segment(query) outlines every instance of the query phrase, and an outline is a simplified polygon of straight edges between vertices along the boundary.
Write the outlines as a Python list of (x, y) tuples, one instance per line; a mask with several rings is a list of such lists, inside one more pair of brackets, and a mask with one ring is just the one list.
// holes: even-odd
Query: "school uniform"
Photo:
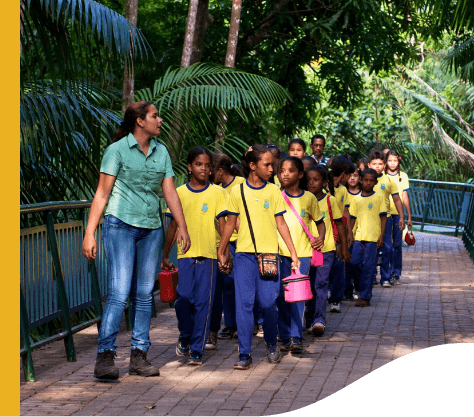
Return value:
[[(350, 263), (345, 265), (346, 272), (345, 275), (345, 287), (344, 294), (346, 298), (352, 298), (353, 294), (354, 288), (358, 291), (358, 283), (354, 279), (354, 274)], [(357, 193), (353, 193), (347, 190), (348, 194), (347, 202), (350, 208), (354, 196), (362, 194), (361, 193), (360, 189)], [(357, 219), (352, 230), (354, 237), (356, 232), (357, 228)], [(352, 255), (353, 245), (348, 248), (349, 253)]]
[[(387, 209), (387, 223), (384, 238), (384, 245), (382, 249), (382, 264), (380, 267), (380, 271), (381, 277), (380, 282), (381, 286), (385, 282), (390, 281), (391, 275), (392, 238), (392, 230), (393, 220), (391, 216), (392, 212), (390, 209), (390, 195), (398, 195), (398, 187), (387, 174), (383, 173), (377, 177), (378, 181), (374, 188), (374, 191), (382, 195), (385, 201), (385, 205)], [(399, 212), (395, 209), (394, 215)], [(376, 253), (376, 259), (378, 256)]]
[[(400, 216), (391, 196), (390, 197), (390, 209), (392, 220), (392, 248), (390, 262), (390, 266), (391, 276), (393, 280), (397, 281), (400, 279), (402, 267), (402, 231), (399, 227)], [(387, 174), (393, 182), (397, 185), (400, 198), (403, 202), (403, 192), (409, 190), (409, 180), (407, 175), (404, 171), (397, 174)]]
[[(283, 240), (280, 234), (278, 234), (278, 239), (280, 259), (280, 293), (277, 299), (278, 313), (278, 326), (280, 339), (284, 341), (293, 338), (302, 338), (302, 325), (305, 302), (291, 303), (285, 303), (283, 283), (282, 279), (291, 275), (291, 258), (289, 249)], [(301, 263), (300, 272), (305, 275), (309, 274), (310, 265), (313, 249), (312, 251), (311, 241), (293, 212), (285, 200), (285, 207), (286, 211), (284, 218), (289, 228), (291, 237), (298, 257)], [(284, 191), (293, 206), (299, 214), (306, 226), (310, 229), (312, 223), (320, 224), (323, 220), (316, 197), (312, 193), (303, 190), (300, 194), (296, 196), (291, 195)]]
[[(236, 296), (236, 310), (239, 351), (240, 355), (251, 354), (251, 347), (254, 325), (254, 305), (257, 301), (262, 309), (264, 336), (265, 344), (274, 346), (277, 342), (277, 325), (278, 313), (276, 301), (280, 288), (279, 276), (274, 280), (263, 280), (260, 274), (246, 214), (241, 196), (241, 189), (239, 184), (231, 189), (229, 197), (229, 214), (240, 215), (240, 224), (234, 261), (235, 273), (234, 277)], [(266, 182), (260, 187), (253, 187), (246, 181), (243, 186), (245, 197), (253, 228), (258, 253), (278, 253), (278, 232), (275, 218), (285, 213), (284, 201), (278, 186)]]
[[(324, 245), (322, 249), (323, 257), (323, 265), (319, 267), (310, 266), (310, 280), (313, 294), (313, 298), (308, 301), (305, 315), (306, 327), (309, 327), (317, 322), (320, 322), (325, 325), (326, 323), (326, 305), (330, 272), (334, 261), (336, 248), (327, 200), (327, 194), (324, 194), (318, 201), (318, 205), (325, 224), (325, 234)], [(329, 195), (333, 218), (334, 222), (342, 222), (342, 214), (334, 196)], [(311, 233), (315, 236), (319, 236), (316, 225), (312, 225)]]
[[(177, 289), (178, 296), (175, 305), (179, 331), (182, 338), (189, 341), (191, 351), (203, 353), (208, 335), (210, 324), (210, 318), (217, 271), (217, 247), (215, 227), (215, 219), (227, 215), (227, 196), (225, 191), (221, 188), (208, 183), (203, 189), (195, 190), (188, 183), (176, 189), (180, 199), (191, 242), (191, 247), (184, 255), (178, 243), (178, 259), (179, 279)], [(171, 213), (166, 212), (167, 216), (172, 217)]]
[[(234, 268), (230, 274), (225, 275), (219, 270), (217, 270), (215, 291), (212, 310), (211, 319), (210, 331), (217, 333), (220, 330), (222, 318), (222, 313), (224, 313), (224, 325), (229, 328), (236, 329), (235, 296), (234, 273), (235, 275)], [(228, 185), (220, 187), (226, 192), (228, 197), (231, 188), (246, 181), (244, 177), (235, 176)], [(229, 242), (229, 249), (232, 257), (235, 257), (236, 242), (238, 234), (236, 230), (234, 230)], [(220, 241), (220, 234), (216, 230), (217, 247), (219, 247)]]
[(349, 211), (352, 218), (358, 220), (358, 227), (356, 232), (354, 245), (351, 262), (354, 271), (359, 283), (361, 299), (369, 301), (372, 296), (372, 289), (373, 275), (376, 265), (377, 241), (381, 234), (381, 216), (385, 216), (387, 212), (384, 198), (379, 194), (375, 192), (367, 196), (361, 194), (353, 198)]

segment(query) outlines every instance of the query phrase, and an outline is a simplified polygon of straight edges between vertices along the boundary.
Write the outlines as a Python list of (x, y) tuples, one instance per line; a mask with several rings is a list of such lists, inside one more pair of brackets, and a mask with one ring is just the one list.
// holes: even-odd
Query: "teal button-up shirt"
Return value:
[(128, 224), (137, 227), (153, 229), (161, 227), (161, 220), (159, 214), (159, 202), (158, 193), (163, 179), (174, 175), (170, 157), (166, 148), (152, 139), (146, 156), (143, 152), (131, 132), (129, 135), (107, 147), (101, 165), (100, 172), (115, 176), (116, 179), (110, 195), (105, 215), (111, 214)]

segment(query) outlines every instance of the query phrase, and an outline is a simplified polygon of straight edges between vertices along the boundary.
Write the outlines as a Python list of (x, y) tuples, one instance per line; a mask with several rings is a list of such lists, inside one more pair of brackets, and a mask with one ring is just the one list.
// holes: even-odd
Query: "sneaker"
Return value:
[(245, 370), (250, 369), (248, 368), (252, 367), (252, 358), (250, 354), (249, 355), (241, 354), (243, 355), (239, 355), (239, 361), (234, 364), (234, 369)]
[(257, 324), (256, 328), (257, 330), (256, 334), (254, 334), (258, 337), (262, 337), (264, 336), (263, 325), (261, 324)]
[(187, 363), (189, 365), (202, 365), (202, 354), (196, 351), (191, 351)]
[(233, 338), (236, 332), (236, 329), (229, 327), (225, 327), (223, 330), (218, 333), (217, 338), (223, 340), (229, 340)]
[(147, 352), (137, 348), (131, 350), (130, 362), (129, 367), (129, 375), (138, 375), (146, 377), (157, 376), (161, 375), (157, 366), (153, 366), (147, 358)]
[(337, 313), (341, 312), (340, 303), (332, 303), (330, 308), (330, 312), (337, 312)]
[(399, 279), (395, 279), (394, 284), (395, 285), (401, 285), (401, 283)]
[(383, 288), (390, 288), (391, 286), (390, 282), (389, 281), (385, 281), (381, 284)]
[(321, 336), (324, 334), (325, 330), (325, 326), (324, 324), (320, 322), (315, 322), (311, 328), (310, 327), (309, 333), (314, 336)]
[(289, 339), (285, 339), (281, 341), (280, 350), (283, 351), (290, 351), (292, 346), (292, 340), (290, 337)]
[(370, 306), (370, 301), (359, 298), (355, 304), (355, 306), (360, 307), (365, 307)]
[(114, 358), (117, 353), (111, 350), (106, 351), (97, 354), (96, 362), (94, 372), (94, 377), (100, 379), (104, 379), (115, 380), (119, 378), (119, 369), (115, 366), (114, 362)]
[(188, 355), (189, 353), (190, 347), (189, 340), (186, 339), (181, 336), (179, 336), (179, 338), (178, 342), (176, 346), (176, 352), (177, 356), (184, 357)]
[(291, 344), (290, 351), (295, 353), (299, 353), (303, 351), (304, 348), (302, 339), (298, 337), (293, 337), (291, 340)]
[(331, 292), (332, 291), (328, 290), (328, 294), (327, 298), (329, 299), (331, 296)]
[(217, 344), (217, 333), (215, 332), (210, 331), (209, 334), (205, 347), (205, 349), (210, 350), (212, 350), (216, 348)]
[(266, 345), (267, 355), (267, 360), (271, 363), (277, 363), (279, 362), (281, 358), (280, 349), (277, 345)]
[(353, 300), (358, 300), (359, 298), (359, 296), (356, 291), (355, 293), (354, 291), (353, 296)]

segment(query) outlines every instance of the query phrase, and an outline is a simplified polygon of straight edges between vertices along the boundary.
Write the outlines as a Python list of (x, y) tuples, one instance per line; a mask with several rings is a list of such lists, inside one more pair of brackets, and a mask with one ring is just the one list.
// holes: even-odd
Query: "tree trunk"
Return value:
[(189, 66), (201, 60), (203, 44), (204, 42), (205, 32), (214, 19), (208, 10), (209, 0), (190, 0), (189, 4), (187, 25), (184, 42), (181, 64), (184, 67)]
[[(124, 100), (123, 107), (123, 112), (131, 104), (134, 102), (134, 79), (133, 56), (133, 42), (132, 47), (130, 51), (130, 59), (125, 61), (124, 72), (124, 76), (122, 98)], [(126, 17), (135, 27), (137, 24), (138, 0), (127, 0), (126, 5)], [(132, 43), (132, 33), (130, 33), (131, 39)]]
[[(235, 64), (236, 57), (241, 14), (242, 0), (233, 0), (232, 7), (231, 17), (225, 61), (225, 66), (233, 68)], [(221, 152), (225, 141), (224, 134), (224, 128), (223, 124), (227, 121), (226, 117), (221, 110), (221, 115), (223, 119), (223, 122), (218, 124), (216, 129), (217, 133), (216, 140), (216, 149)]]

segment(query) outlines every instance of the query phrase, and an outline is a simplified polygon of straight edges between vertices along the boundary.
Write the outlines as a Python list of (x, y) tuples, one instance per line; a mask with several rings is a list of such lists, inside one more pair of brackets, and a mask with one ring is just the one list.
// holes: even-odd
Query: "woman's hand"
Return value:
[(175, 266), (170, 261), (169, 257), (163, 257), (162, 260), (161, 265), (160, 267), (161, 271), (165, 271), (166, 269), (170, 270), (174, 270), (175, 268)]
[(324, 241), (320, 237), (316, 237), (311, 243), (312, 248), (316, 250), (321, 251), (324, 245)]
[(188, 251), (191, 246), (191, 243), (189, 235), (187, 229), (183, 230), (180, 228), (178, 228), (177, 235), (177, 241), (179, 245), (181, 248), (182, 254), (184, 254)]
[(85, 257), (90, 261), (92, 261), (95, 259), (97, 252), (97, 244), (94, 235), (85, 235), (83, 242), (82, 248), (82, 252)]

